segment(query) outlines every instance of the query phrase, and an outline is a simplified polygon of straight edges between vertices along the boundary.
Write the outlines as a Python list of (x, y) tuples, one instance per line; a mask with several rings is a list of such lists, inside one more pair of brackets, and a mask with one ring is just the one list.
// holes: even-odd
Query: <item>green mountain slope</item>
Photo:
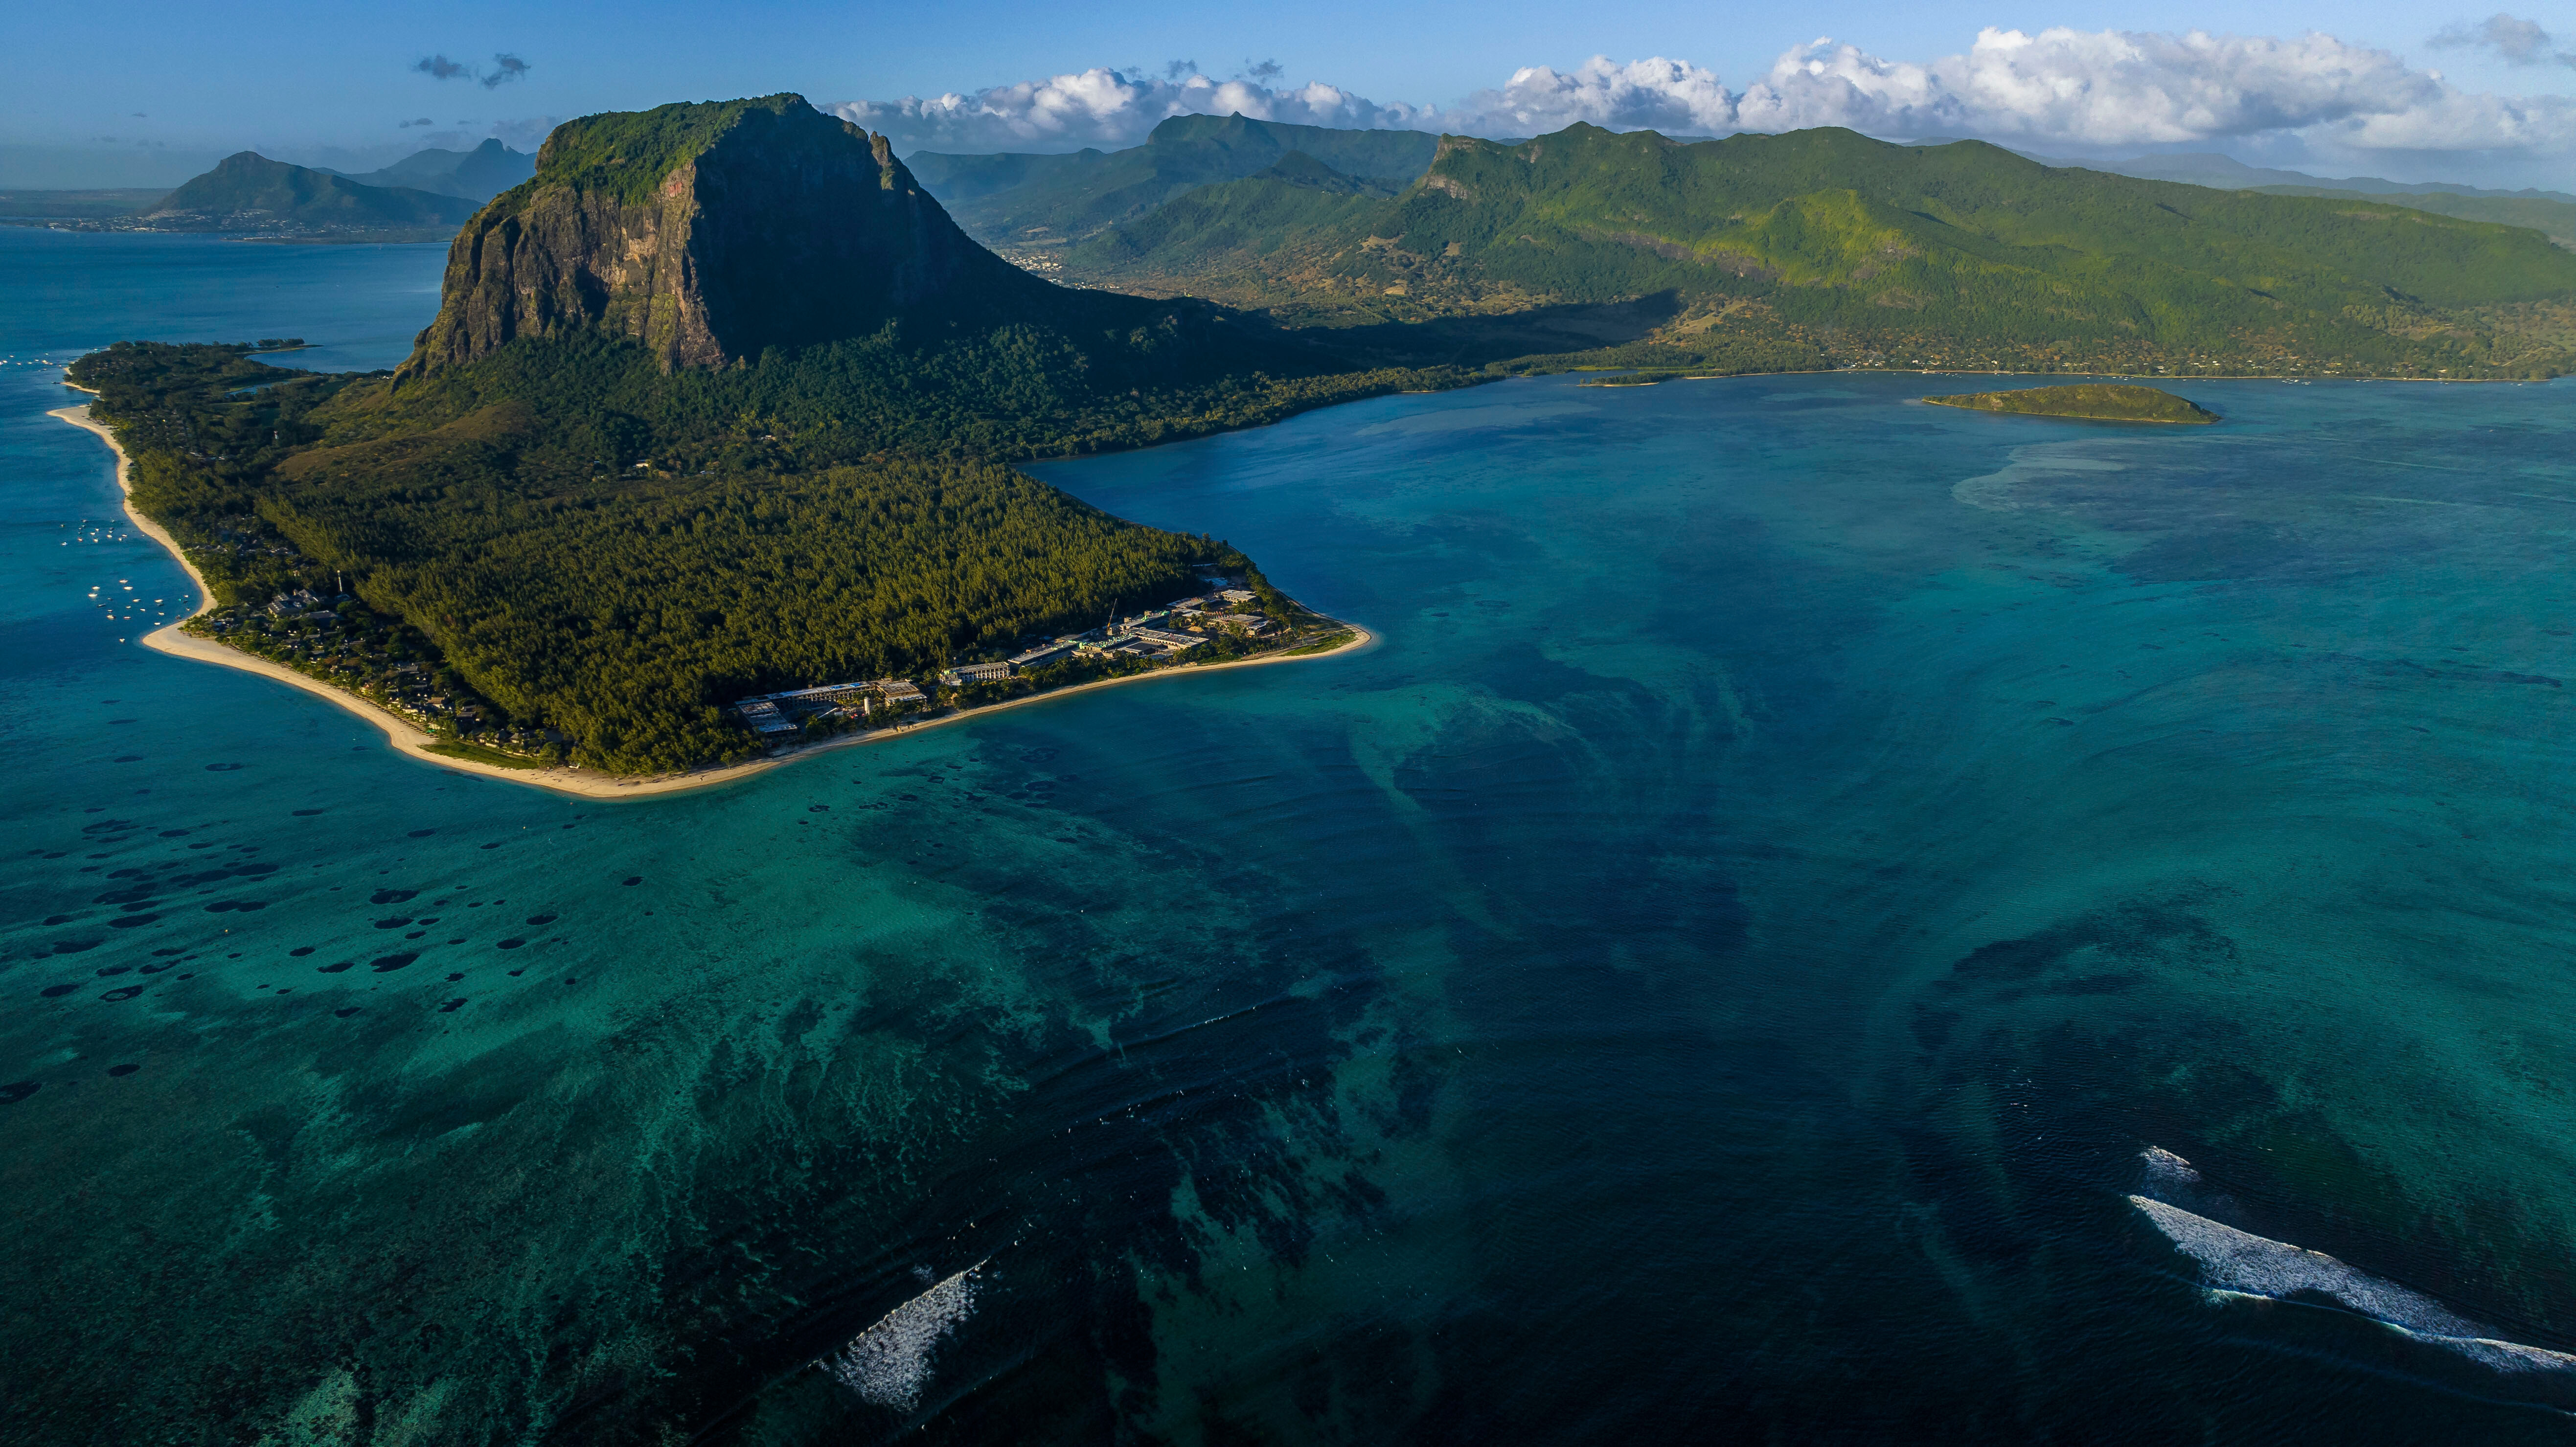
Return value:
[(2222, 373), (2294, 370), (2466, 376), (2554, 372), (2564, 364), (2564, 339), (2531, 318), (2576, 300), (2576, 258), (2538, 234), (2395, 206), (2224, 191), (2043, 166), (1982, 142), (1909, 148), (1830, 129), (1679, 145), (1658, 136), (1579, 126), (1517, 146), (1450, 136), (1426, 176), (1393, 201), (1340, 209), (1286, 180), (1248, 180), (1186, 198), (1198, 207), (1129, 223), (1074, 253), (1083, 279), (1141, 290), (1197, 292), (1240, 304), (1344, 307), (1416, 318), (1671, 294), (1680, 313), (1654, 337), (1660, 365), (1757, 337), (1845, 364)]
[(1144, 145), (1110, 153), (1088, 150), (1068, 156), (916, 154), (906, 159), (926, 188), (950, 207), (962, 227), (985, 244), (1008, 251), (1052, 248), (1084, 239), (1118, 222), (1140, 216), (1193, 189), (1263, 172), (1295, 152), (1335, 172), (1401, 187), (1423, 173), (1437, 146), (1437, 137), (1421, 132), (1335, 129), (1195, 115), (1169, 118), (1156, 127)]
[(474, 202), (422, 191), (366, 185), (332, 173), (281, 163), (247, 151), (235, 154), (175, 190), (141, 218), (144, 224), (160, 230), (247, 231), (295, 235), (429, 231), (444, 235), (475, 212)]
[(1195, 564), (1247, 565), (1226, 545), (1111, 519), (1002, 465), (1015, 457), (1126, 446), (1272, 419), (1307, 406), (1449, 379), (1402, 372), (1353, 373), (1335, 354), (1207, 305), (1062, 290), (1008, 265), (964, 237), (878, 138), (785, 96), (582, 119), (559, 128), (541, 151), (535, 177), (485, 206), (452, 244), (440, 315), (396, 373), (293, 381), (232, 349), (121, 344), (75, 369), (138, 458), (138, 500), (183, 539), (228, 602), (343, 573), (373, 611), (417, 630), (450, 678), (518, 723), (562, 730), (585, 762), (622, 772), (674, 768), (749, 747), (716, 709), (750, 692), (929, 668), (1187, 591)]
[(2437, 191), (2402, 193), (2376, 193), (2337, 189), (2327, 186), (2269, 185), (2253, 188), (2266, 194), (2390, 204), (2455, 218), (2538, 230), (2562, 248), (2576, 249), (2576, 204), (2537, 196), (2468, 195)]

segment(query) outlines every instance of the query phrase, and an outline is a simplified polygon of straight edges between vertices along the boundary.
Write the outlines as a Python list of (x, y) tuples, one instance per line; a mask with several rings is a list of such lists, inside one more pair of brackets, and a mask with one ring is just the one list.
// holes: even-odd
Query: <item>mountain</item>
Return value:
[(1095, 283), (1317, 312), (1338, 306), (1353, 320), (1414, 320), (1667, 296), (1672, 314), (1654, 335), (1656, 365), (1735, 367), (1729, 360), (2036, 370), (2516, 375), (2564, 368), (2576, 259), (2538, 234), (2387, 205), (2226, 191), (2045, 166), (1981, 142), (1905, 147), (1831, 128), (1682, 145), (1645, 131), (1621, 135), (1581, 125), (1518, 146), (1447, 136), (1427, 174), (1392, 201), (1356, 200), (1286, 177), (1251, 177), (1200, 188), (1067, 253), (1067, 272)]
[(926, 188), (950, 207), (967, 232), (994, 248), (1014, 251), (1060, 247), (1147, 212), (1199, 186), (1257, 174), (1295, 152), (1345, 175), (1400, 187), (1422, 174), (1437, 147), (1438, 138), (1424, 132), (1332, 129), (1247, 119), (1240, 116), (1176, 116), (1159, 123), (1143, 145), (1111, 153), (1087, 150), (1068, 155), (956, 155), (919, 152), (905, 159)]
[[(2538, 190), (2500, 191), (2442, 182), (2401, 183), (2374, 177), (2324, 178), (2293, 171), (2254, 167), (2220, 154), (2197, 153), (2143, 156), (2117, 162), (2080, 161), (2015, 152), (2051, 167), (2089, 169), (2222, 189), (2257, 190), (2266, 194), (2374, 201), (2459, 218), (2540, 230), (2561, 246), (2576, 250), (2576, 194)], [(1949, 139), (1925, 139), (1920, 145), (1951, 144)]]
[(332, 173), (278, 162), (247, 151), (226, 158), (210, 171), (185, 183), (137, 220), (142, 227), (155, 230), (248, 232), (303, 237), (398, 234), (418, 239), (425, 232), (442, 239), (476, 210), (474, 202), (422, 191), (364, 185)]
[(2543, 198), (2557, 193), (2530, 194), (2441, 192), (2375, 193), (2336, 188), (2331, 183), (2315, 185), (2267, 185), (2251, 188), (2269, 194), (2391, 204), (2439, 215), (2538, 230), (2562, 248), (2576, 250), (2576, 203)]
[(488, 139), (470, 151), (426, 149), (382, 169), (364, 174), (335, 173), (360, 184), (379, 187), (404, 188), (455, 197), (481, 203), (533, 177), (536, 157), (510, 149), (497, 139)]
[(137, 503), (179, 537), (226, 605), (342, 575), (371, 611), (413, 630), (442, 688), (522, 724), (560, 730), (582, 762), (623, 773), (677, 768), (750, 748), (719, 707), (776, 688), (923, 671), (1188, 591), (1197, 566), (1251, 567), (1223, 542), (1122, 522), (1006, 466), (1013, 458), (1130, 446), (1265, 421), (1337, 400), (1457, 382), (1456, 374), (1356, 370), (1338, 351), (1207, 304), (1061, 289), (1007, 264), (966, 237), (878, 137), (785, 95), (584, 118), (557, 128), (538, 153), (534, 178), (483, 206), (451, 243), (439, 314), (393, 374), (308, 378), (256, 363), (245, 348), (122, 343), (74, 367), (137, 462)]
[(1047, 286), (969, 240), (897, 162), (882, 137), (867, 140), (807, 107), (739, 102), (645, 126), (621, 115), (571, 122), (548, 139), (539, 165), (544, 179), (527, 194), (484, 209), (453, 245), (440, 312), (403, 374), (471, 361), (513, 341), (606, 326), (641, 341), (665, 366), (721, 367), (769, 349), (864, 334), (896, 312), (971, 294), (978, 303), (1042, 305)]
[[(2297, 187), (2376, 195), (2453, 195), (2466, 197), (2531, 199), (2576, 206), (2576, 194), (2531, 189), (2502, 191), (2444, 182), (2401, 183), (2373, 177), (2324, 178), (2293, 171), (2255, 167), (2218, 153), (2185, 153), (2140, 156), (2121, 162), (2093, 164), (2092, 168), (2145, 179), (2165, 180), (2225, 189)], [(2047, 164), (2063, 166), (2088, 164), (2051, 160)]]

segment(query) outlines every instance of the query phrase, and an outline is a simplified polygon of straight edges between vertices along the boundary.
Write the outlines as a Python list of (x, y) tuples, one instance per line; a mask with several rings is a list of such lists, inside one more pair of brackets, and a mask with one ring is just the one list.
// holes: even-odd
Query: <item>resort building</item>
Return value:
[(1078, 647), (1072, 639), (1060, 639), (1013, 656), (1007, 663), (1014, 670), (1024, 670), (1040, 666), (1072, 656)]
[(969, 683), (997, 681), (1011, 676), (1013, 666), (1009, 661), (999, 662), (955, 665), (941, 673), (939, 677), (942, 683), (951, 686)]
[(737, 711), (748, 726), (764, 737), (795, 733), (796, 725), (785, 716), (774, 703), (765, 698), (755, 698), (737, 704)]
[(1132, 630), (1132, 636), (1150, 643), (1158, 644), (1168, 651), (1177, 652), (1202, 645), (1207, 641), (1204, 637), (1147, 627), (1139, 627)]

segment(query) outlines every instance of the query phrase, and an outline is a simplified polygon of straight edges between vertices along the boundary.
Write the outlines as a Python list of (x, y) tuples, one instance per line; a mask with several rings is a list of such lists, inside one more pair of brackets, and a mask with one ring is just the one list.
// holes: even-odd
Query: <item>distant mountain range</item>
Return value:
[(913, 173), (972, 237), (1025, 263), (1147, 212), (1197, 187), (1257, 174), (1296, 152), (1350, 179), (1350, 184), (1392, 194), (1422, 174), (1438, 146), (1438, 136), (1410, 131), (1331, 129), (1230, 117), (1191, 115), (1168, 118), (1139, 146), (1108, 154), (1092, 148), (1068, 155), (1012, 154), (976, 156), (923, 152), (905, 158)]
[(2443, 182), (2401, 183), (2374, 177), (2324, 178), (2293, 171), (2255, 167), (2223, 155), (2206, 153), (2148, 155), (2111, 163), (2072, 161), (2019, 152), (2048, 166), (2090, 168), (2124, 175), (2224, 189), (2340, 199), (2368, 199), (2456, 217), (2539, 229), (2560, 245), (2576, 250), (2576, 194), (2532, 189), (2501, 191)]
[(82, 230), (223, 232), (270, 239), (325, 241), (444, 241), (485, 202), (534, 175), (534, 157), (490, 139), (471, 151), (424, 150), (394, 165), (357, 175), (281, 162), (244, 150), (172, 191), (41, 191), (0, 193), (0, 221)]
[[(2200, 375), (2300, 371), (2449, 376), (2550, 374), (2565, 365), (2576, 257), (2533, 232), (2440, 216), (2418, 207), (2213, 189), (2042, 164), (1988, 144), (1894, 145), (1832, 128), (1686, 144), (1582, 125), (1517, 146), (1448, 136), (1422, 178), (1385, 200), (1309, 161), (1198, 187), (1063, 251), (1065, 274), (1092, 284), (1266, 307), (1282, 318), (1342, 325), (1543, 317), (1555, 308), (1624, 305), (1659, 296), (1670, 314), (1627, 355), (1589, 359), (1726, 371), (1851, 365)], [(1415, 329), (1416, 346), (1455, 336), (1455, 327)]]
[(329, 172), (278, 162), (247, 151), (226, 158), (213, 170), (177, 188), (152, 209), (134, 218), (136, 229), (252, 233), (296, 239), (345, 237), (443, 239), (479, 208), (475, 201), (413, 189), (367, 185)]
[(367, 173), (330, 172), (363, 185), (423, 191), (482, 203), (531, 178), (535, 171), (535, 155), (511, 150), (497, 139), (488, 139), (468, 152), (428, 148), (392, 165)]

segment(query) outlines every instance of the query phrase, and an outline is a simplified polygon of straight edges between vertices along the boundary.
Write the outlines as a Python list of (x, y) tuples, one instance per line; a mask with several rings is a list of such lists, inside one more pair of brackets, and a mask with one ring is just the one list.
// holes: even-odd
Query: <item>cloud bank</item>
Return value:
[(1099, 68), (965, 94), (840, 103), (826, 108), (859, 125), (891, 135), (902, 151), (1066, 151), (1091, 146), (1114, 149), (1138, 144), (1162, 120), (1182, 114), (1241, 114), (1258, 119), (1350, 129), (1437, 128), (1435, 112), (1427, 106), (1381, 105), (1322, 82), (1276, 90), (1263, 82), (1278, 74), (1275, 64), (1265, 63), (1262, 76), (1218, 80), (1196, 72), (1194, 62), (1178, 61), (1167, 67), (1165, 77), (1131, 78), (1121, 71)]
[[(974, 93), (846, 103), (830, 108), (858, 124), (891, 134), (900, 150), (1063, 150), (1134, 145), (1166, 117), (1202, 113), (1350, 128), (1413, 128), (1489, 136), (1538, 135), (1577, 122), (1695, 136), (1838, 125), (1881, 136), (1975, 135), (2028, 146), (2094, 150), (2199, 145), (2339, 154), (2476, 152), (2530, 160), (2576, 152), (2576, 97), (2472, 95), (2395, 54), (2314, 32), (2292, 38), (1987, 27), (1964, 53), (1923, 61), (1892, 61), (1828, 37), (1789, 50), (1740, 91), (1690, 62), (1657, 57), (1620, 64), (1599, 56), (1567, 71), (1535, 65), (1450, 107), (1377, 102), (1325, 83), (1273, 89), (1274, 67), (1219, 82), (1178, 61), (1160, 78), (1098, 68)], [(2503, 15), (2435, 37), (2435, 44), (2487, 48), (2516, 64), (2574, 63), (2536, 23)]]

